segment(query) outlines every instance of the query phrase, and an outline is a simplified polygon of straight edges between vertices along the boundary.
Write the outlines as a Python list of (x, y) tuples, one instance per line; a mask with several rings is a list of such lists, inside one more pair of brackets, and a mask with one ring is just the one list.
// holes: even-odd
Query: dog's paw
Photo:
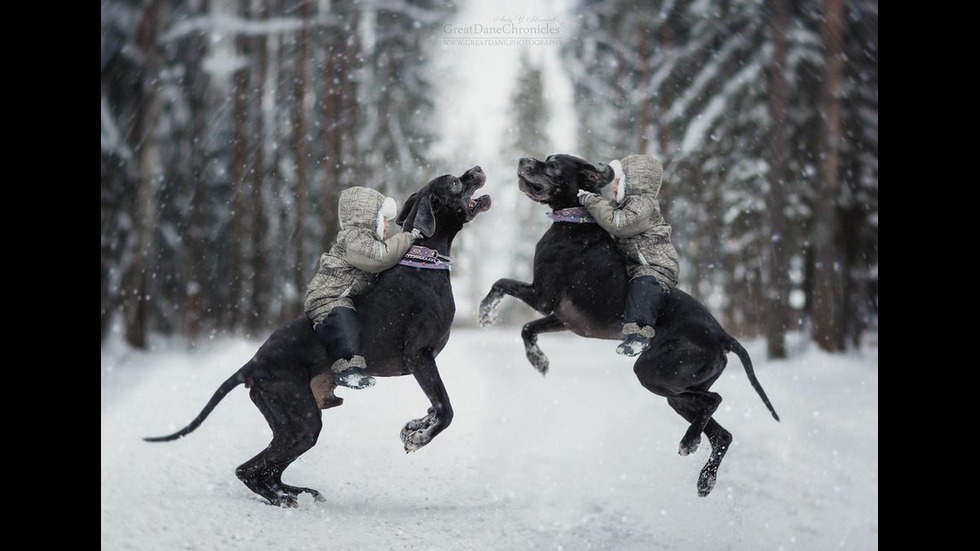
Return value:
[(679, 455), (683, 456), (687, 456), (696, 452), (700, 444), (700, 434), (693, 435), (686, 435), (681, 441), (679, 448)]
[(428, 428), (412, 430), (410, 430), (407, 425), (402, 431), (401, 438), (406, 453), (414, 452), (428, 444), (432, 439), (431, 432)]
[(535, 344), (531, 345), (526, 345), (525, 350), (527, 359), (536, 370), (543, 375), (546, 375), (549, 369), (549, 360), (542, 350)]
[(482, 300), (479, 309), (478, 321), (482, 329), (495, 324), (499, 318), (497, 308), (503, 296), (490, 293)]
[(431, 439), (427, 437), (425, 433), (427, 431), (418, 430), (403, 435), (404, 448), (407, 454), (413, 452), (425, 446)]
[(698, 488), (698, 493), (699, 497), (705, 497), (711, 493), (717, 481), (717, 473), (716, 469), (712, 469), (705, 467), (700, 474), (697, 486)]
[(283, 508), (296, 508), (299, 506), (298, 502), (298, 498), (296, 495), (286, 492), (277, 492), (276, 498), (270, 499), (271, 505)]
[(436, 413), (430, 409), (427, 415), (421, 418), (412, 420), (407, 423), (406, 424), (403, 430), (403, 436), (406, 431), (415, 431), (428, 428), (435, 424), (436, 418)]
[(432, 440), (431, 429), (435, 424), (437, 420), (436, 414), (431, 410), (425, 417), (409, 421), (403, 428), (400, 433), (400, 438), (403, 443), (406, 453), (410, 453), (416, 451), (427, 444)]

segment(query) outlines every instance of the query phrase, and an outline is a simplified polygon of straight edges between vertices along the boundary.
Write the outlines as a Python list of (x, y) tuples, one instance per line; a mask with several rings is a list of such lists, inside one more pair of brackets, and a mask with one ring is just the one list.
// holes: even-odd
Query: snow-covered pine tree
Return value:
[[(580, 119), (580, 148), (585, 155), (607, 158), (637, 151), (660, 155), (667, 165), (663, 199), (682, 258), (682, 285), (723, 313), (725, 323), (741, 334), (769, 333), (777, 354), (782, 331), (798, 326), (805, 311), (789, 297), (809, 284), (811, 270), (803, 270), (821, 191), (819, 94), (823, 59), (818, 2), (786, 3), (784, 22), (775, 34), (766, 5), (750, 0), (715, 4), (684, 0), (657, 2), (646, 10), (627, 0), (582, 0), (573, 9), (581, 38), (569, 42), (563, 56), (575, 87), (575, 99)], [(851, 335), (876, 319), (877, 241), (877, 7), (873, 1), (848, 3), (847, 60), (841, 87), (844, 136), (841, 154), (841, 186), (856, 196), (852, 201), (845, 192), (832, 199), (839, 209), (853, 203), (854, 216), (841, 216), (834, 232), (850, 224), (848, 235), (864, 236), (842, 255), (849, 267), (852, 294), (847, 311), (859, 312), (846, 323)], [(784, 128), (772, 135), (773, 82), (786, 81)], [(795, 307), (790, 315), (770, 316), (776, 303)], [(785, 38), (780, 63), (773, 63), (779, 33)], [(775, 168), (770, 143), (782, 146)], [(773, 79), (772, 68), (779, 67), (781, 79)]]
[(420, 0), (395, 4), (370, 0), (361, 3), (358, 34), (365, 61), (358, 74), (358, 101), (361, 107), (357, 141), (359, 149), (358, 179), (371, 184), (384, 193), (405, 197), (424, 183), (430, 175), (429, 148), (434, 139), (433, 113), (436, 96), (448, 92), (439, 88), (438, 77), (428, 74), (427, 62), (440, 28), (453, 12), (453, 5), (442, 0)]
[(853, 347), (866, 329), (877, 331), (878, 272), (878, 4), (876, 0), (862, 0), (846, 4), (846, 15), (844, 79), (841, 92), (843, 129), (840, 147), (842, 183), (839, 210), (841, 257), (843, 278), (843, 331), (849, 345)]
[(321, 27), (316, 35), (318, 43), (322, 45), (318, 67), (323, 69), (315, 72), (319, 77), (320, 120), (317, 134), (322, 145), (322, 168), (318, 206), (318, 217), (322, 224), (320, 245), (325, 251), (332, 243), (339, 229), (337, 206), (340, 190), (355, 184), (360, 176), (357, 143), (359, 112), (357, 92), (357, 69), (363, 61), (358, 31), (361, 12), (358, 3), (347, 0), (331, 2), (330, 22)]
[(807, 269), (808, 312), (812, 315), (814, 340), (825, 349), (835, 351), (855, 343), (865, 329), (877, 327), (877, 157), (878, 151), (877, 2), (870, 0), (814, 3), (809, 10), (810, 26), (819, 32), (821, 60), (815, 67), (819, 95), (820, 117), (815, 126), (817, 137), (812, 163), (820, 177), (813, 199), (813, 219)]
[(135, 3), (129, 0), (112, 0), (102, 5), (102, 337), (125, 301), (131, 314), (124, 328), (131, 343), (144, 346), (147, 329), (186, 332), (192, 339), (204, 332), (247, 330), (254, 333), (296, 314), (319, 253), (336, 232), (336, 196), (341, 188), (354, 184), (373, 185), (400, 196), (417, 187), (426, 169), (433, 92), (426, 75), (428, 49), (451, 6), (441, 2), (406, 2), (398, 5), (340, 0), (328, 3), (261, 0), (230, 0)]
[(164, 54), (158, 40), (170, 17), (169, 5), (161, 0), (157, 0), (147, 4), (137, 17), (133, 43), (142, 62), (137, 84), (139, 97), (130, 133), (131, 145), (137, 161), (135, 192), (132, 196), (133, 242), (129, 262), (124, 268), (121, 293), (126, 340), (134, 346), (142, 348), (147, 346), (147, 336), (155, 271), (154, 257), (156, 250), (154, 234), (157, 223), (158, 201), (157, 193), (160, 186), (162, 169), (161, 148), (164, 138), (160, 116), (164, 102), (161, 80), (164, 64)]
[(632, 92), (638, 89), (638, 47), (651, 28), (650, 10), (637, 9), (634, 3), (623, 0), (583, 0), (569, 11), (575, 15), (574, 24), (578, 39), (566, 41), (561, 55), (573, 86), (579, 132), (579, 154), (591, 160), (607, 160), (633, 152), (646, 152), (633, 149), (638, 136), (646, 135), (638, 126), (639, 106)]
[(105, 338), (122, 299), (122, 274), (131, 260), (131, 240), (133, 223), (131, 198), (137, 176), (138, 163), (131, 139), (133, 122), (142, 94), (140, 82), (140, 61), (132, 44), (132, 29), (139, 14), (137, 7), (128, 2), (108, 7), (103, 6), (101, 17), (101, 337)]

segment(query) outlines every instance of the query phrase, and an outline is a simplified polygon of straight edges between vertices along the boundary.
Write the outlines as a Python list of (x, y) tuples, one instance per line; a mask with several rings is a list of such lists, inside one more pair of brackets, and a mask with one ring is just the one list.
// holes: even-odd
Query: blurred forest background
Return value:
[[(101, 14), (101, 337), (118, 334), (134, 347), (148, 347), (148, 335), (174, 335), (192, 344), (223, 332), (261, 337), (301, 311), (305, 287), (337, 231), (336, 202), (341, 188), (368, 184), (401, 201), (432, 177), (447, 172), (458, 174), (473, 164), (508, 168), (488, 173), (487, 191), (498, 205), (461, 233), (454, 279), (460, 312), (471, 312), (496, 277), (528, 277), (535, 239), (547, 226), (540, 207), (516, 195), (516, 159), (564, 152), (603, 162), (635, 152), (661, 157), (666, 167), (662, 204), (681, 256), (681, 286), (706, 303), (734, 335), (766, 337), (771, 358), (786, 355), (786, 332), (801, 331), (826, 350), (844, 350), (878, 331), (878, 8), (876, 0), (580, 0), (519, 7), (560, 21), (560, 45), (531, 45), (516, 55), (505, 112), (469, 112), (471, 118), (506, 118), (501, 148), (467, 151), (468, 144), (439, 144), (446, 126), (455, 122), (440, 105), (455, 93), (444, 70), (480, 72), (480, 63), (452, 63), (462, 50), (445, 43), (446, 28), (466, 12), (467, 3), (432, 0), (103, 0)], [(547, 83), (562, 78), (570, 90), (570, 109), (558, 111)], [(554, 136), (549, 120), (566, 118), (571, 135)], [(478, 55), (499, 56), (503, 48), (485, 47)], [(474, 316), (456, 316), (459, 323), (472, 323)], [(533, 49), (551, 48), (550, 58)]]

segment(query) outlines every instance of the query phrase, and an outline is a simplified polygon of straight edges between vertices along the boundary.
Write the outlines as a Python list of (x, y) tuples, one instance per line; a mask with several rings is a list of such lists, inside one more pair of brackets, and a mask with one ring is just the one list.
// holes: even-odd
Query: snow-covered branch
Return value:
[(294, 33), (305, 28), (310, 29), (336, 27), (342, 24), (336, 15), (320, 14), (305, 20), (301, 18), (284, 16), (266, 19), (251, 19), (222, 14), (212, 14), (210, 15), (186, 18), (176, 23), (161, 35), (161, 42), (166, 43), (182, 39), (197, 33), (203, 33), (232, 34), (250, 36), (267, 36)]
[(761, 71), (761, 65), (757, 63), (752, 63), (747, 65), (734, 76), (726, 81), (720, 92), (714, 95), (707, 105), (697, 116), (692, 118), (681, 142), (680, 153), (690, 153), (701, 145), (710, 131), (725, 114), (733, 110), (731, 102), (739, 89), (753, 84), (758, 78)]

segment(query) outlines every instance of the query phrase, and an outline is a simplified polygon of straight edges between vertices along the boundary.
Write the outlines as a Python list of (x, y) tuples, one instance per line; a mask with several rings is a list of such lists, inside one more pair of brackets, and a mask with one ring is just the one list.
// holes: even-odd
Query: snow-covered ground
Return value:
[(453, 425), (424, 449), (406, 456), (397, 435), (405, 421), (425, 414), (428, 403), (412, 378), (383, 379), (373, 390), (342, 392), (346, 405), (326, 412), (320, 442), (284, 473), (286, 482), (321, 489), (328, 501), (320, 504), (303, 495), (298, 510), (269, 507), (235, 478), (234, 468), (269, 443), (270, 430), (242, 387), (231, 393), (197, 432), (175, 443), (148, 444), (139, 437), (172, 432), (195, 416), (221, 381), (251, 357), (259, 342), (228, 339), (192, 353), (171, 348), (144, 355), (113, 345), (102, 349), (101, 424), (101, 549), (165, 550), (440, 549), (453, 550), (518, 549), (877, 549), (878, 541), (878, 350), (835, 357), (811, 349), (786, 362), (764, 362), (761, 344), (750, 345), (759, 378), (784, 421), (773, 422), (734, 356), (714, 389), (726, 399), (715, 416), (736, 439), (723, 465), (713, 495), (697, 498), (696, 480), (707, 455), (707, 441), (695, 456), (681, 458), (676, 450), (686, 425), (661, 398), (644, 391), (633, 375), (630, 362), (613, 354), (614, 342), (581, 339), (568, 335), (544, 335), (539, 342), (551, 359), (551, 374), (542, 378), (525, 360), (517, 329), (458, 330), (438, 361), (456, 413)]

